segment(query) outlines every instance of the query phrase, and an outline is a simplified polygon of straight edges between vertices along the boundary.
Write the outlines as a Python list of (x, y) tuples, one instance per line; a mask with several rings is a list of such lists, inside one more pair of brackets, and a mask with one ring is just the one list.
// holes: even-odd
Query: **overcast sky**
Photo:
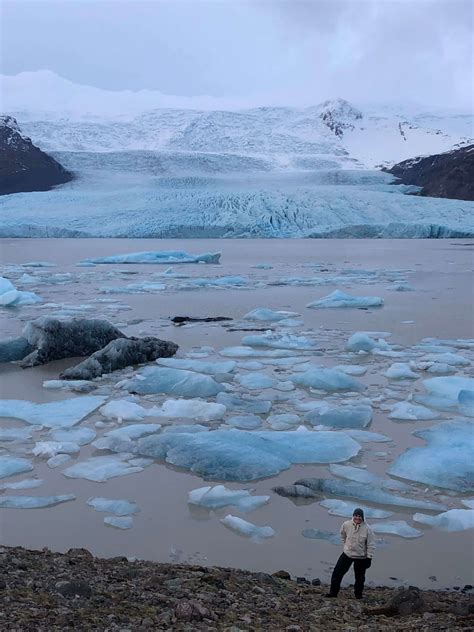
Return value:
[(108, 89), (150, 89), (181, 96), (206, 95), (238, 99), (252, 97), (269, 104), (307, 105), (338, 96), (358, 102), (391, 101), (466, 108), (472, 104), (473, 66), (473, 2), (469, 0), (307, 0), (150, 0), (1, 0), (1, 72), (8, 74), (45, 69), (49, 69), (72, 81)]

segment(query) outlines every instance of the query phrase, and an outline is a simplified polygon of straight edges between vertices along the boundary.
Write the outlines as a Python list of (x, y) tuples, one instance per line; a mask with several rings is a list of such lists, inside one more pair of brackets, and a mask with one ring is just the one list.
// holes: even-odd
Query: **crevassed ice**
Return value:
[(211, 377), (207, 375), (186, 370), (162, 367), (147, 367), (139, 373), (137, 377), (123, 382), (123, 387), (132, 392), (142, 394), (162, 393), (187, 397), (208, 397), (216, 395), (226, 389)]
[[(353, 514), (354, 506), (353, 502), (350, 504), (344, 501), (335, 499), (326, 499), (318, 503), (322, 506), (327, 509), (329, 514), (339, 516), (351, 518)], [(363, 509), (365, 517), (378, 519), (387, 518), (393, 515), (393, 512), (384, 510), (377, 509), (363, 505), (358, 505)]]
[(252, 496), (250, 491), (241, 489), (237, 490), (231, 490), (222, 485), (208, 486), (193, 490), (188, 493), (188, 504), (201, 506), (210, 509), (218, 509), (227, 506), (235, 506), (239, 511), (246, 512), (256, 509), (269, 502), (271, 496)]
[(269, 526), (260, 527), (233, 515), (229, 514), (219, 521), (230, 529), (243, 536), (248, 537), (255, 541), (259, 541), (259, 540), (273, 537), (275, 533), (274, 529)]
[(83, 263), (106, 264), (141, 263), (165, 264), (192, 263), (219, 263), (220, 259), (221, 253), (206, 253), (195, 255), (182, 251), (145, 251), (140, 252), (86, 259)]
[(32, 402), (24, 400), (0, 400), (0, 417), (10, 417), (20, 419), (33, 425), (42, 425), (51, 428), (65, 427), (70, 427), (78, 423), (102, 404), (108, 398), (103, 396), (85, 396), (42, 404), (36, 404)]
[(452, 509), (435, 516), (425, 514), (417, 513), (412, 517), (415, 521), (435, 527), (445, 531), (453, 532), (462, 531), (474, 528), (474, 509)]
[(361, 296), (357, 297), (338, 290), (335, 291), (320, 299), (312, 302), (306, 305), (307, 308), (357, 308), (380, 307), (385, 303), (381, 297), (372, 296)]

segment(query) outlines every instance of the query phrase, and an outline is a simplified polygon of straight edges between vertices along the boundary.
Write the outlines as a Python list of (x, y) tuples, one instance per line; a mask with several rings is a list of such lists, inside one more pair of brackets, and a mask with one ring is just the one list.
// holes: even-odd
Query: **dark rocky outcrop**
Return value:
[(440, 154), (406, 160), (395, 165), (389, 169), (383, 169), (399, 179), (398, 184), (416, 185), (423, 188), (418, 195), (433, 197), (438, 197), (474, 201), (474, 144)]
[(60, 379), (73, 380), (90, 380), (100, 376), (129, 366), (153, 361), (160, 357), (169, 357), (174, 356), (178, 348), (177, 344), (151, 337), (141, 339), (131, 338), (120, 338), (112, 341), (102, 349), (94, 353), (88, 358), (79, 364), (66, 370), (60, 375)]
[(53, 158), (34, 145), (28, 137), (22, 135), (16, 119), (10, 116), (0, 116), (0, 195), (24, 192), (49, 190), (54, 186), (68, 182), (73, 179), (73, 174), (66, 170)]

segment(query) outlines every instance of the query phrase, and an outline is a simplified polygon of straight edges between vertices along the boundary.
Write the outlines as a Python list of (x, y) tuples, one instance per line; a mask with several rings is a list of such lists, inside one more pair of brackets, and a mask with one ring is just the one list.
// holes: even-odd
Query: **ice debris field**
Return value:
[[(267, 264), (253, 268), (247, 277), (220, 277), (219, 253), (192, 255), (181, 250), (90, 259), (70, 273), (54, 272), (48, 262), (3, 265), (2, 288), (20, 298), (26, 285), (44, 296), (43, 301), (2, 302), (7, 321), (28, 320), (46, 312), (64, 318), (87, 314), (121, 320), (129, 305), (108, 297), (106, 282), (116, 282), (116, 293), (155, 292), (178, 295), (182, 292), (254, 291), (263, 288), (304, 287), (309, 298), (313, 288), (344, 287), (308, 303), (301, 312), (266, 307), (255, 293), (254, 307), (229, 323), (187, 323), (184, 328), (232, 328), (240, 333), (240, 344), (182, 347), (174, 358), (159, 358), (145, 366), (124, 369), (90, 381), (44, 380), (44, 403), (15, 398), (0, 400), (0, 509), (52, 510), (58, 505), (81, 504), (81, 517), (94, 510), (103, 514), (103, 526), (122, 531), (133, 529), (146, 510), (130, 492), (125, 498), (106, 491), (110, 480), (155, 471), (164, 468), (194, 476), (194, 486), (180, 500), (193, 512), (207, 512), (216, 525), (261, 546), (278, 536), (278, 520), (269, 525), (264, 510), (285, 498), (313, 504), (328, 516), (350, 517), (353, 505), (362, 505), (381, 546), (389, 546), (392, 538), (421, 539), (427, 531), (462, 532), (473, 528), (474, 459), (474, 379), (473, 375), (474, 339), (424, 338), (405, 346), (387, 331), (354, 331), (347, 334), (335, 328), (305, 327), (305, 317), (318, 310), (341, 312), (390, 309), (396, 304), (398, 291), (405, 291), (413, 271), (302, 267), (298, 276), (282, 277)], [(87, 305), (51, 302), (58, 285), (77, 283), (95, 284), (96, 292)], [(264, 494), (256, 492), (260, 481), (275, 479), (298, 466), (315, 467), (319, 478), (300, 478)], [(151, 288), (139, 277), (132, 292), (127, 281), (141, 263), (188, 264), (142, 275), (162, 280), (163, 289)], [(338, 533), (319, 528), (316, 521), (298, 532), (305, 538), (339, 544)], [(61, 488), (52, 494), (38, 473), (45, 467), (60, 473)], [(0, 359), (4, 364), (15, 358), (17, 342), (5, 340), (0, 343)], [(77, 498), (77, 480), (94, 484), (95, 493), (85, 501)], [(389, 301), (369, 292), (371, 284), (394, 290)], [(173, 337), (169, 321), (164, 337)], [(132, 265), (128, 269), (106, 264)]]

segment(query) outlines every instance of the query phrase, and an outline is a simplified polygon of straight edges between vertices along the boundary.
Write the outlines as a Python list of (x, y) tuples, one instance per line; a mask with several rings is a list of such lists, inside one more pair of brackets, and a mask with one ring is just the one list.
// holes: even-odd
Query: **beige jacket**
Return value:
[(351, 519), (342, 524), (340, 532), (344, 548), (344, 552), (348, 557), (357, 559), (366, 558), (372, 558), (375, 550), (375, 539), (372, 531), (364, 521), (357, 526)]

